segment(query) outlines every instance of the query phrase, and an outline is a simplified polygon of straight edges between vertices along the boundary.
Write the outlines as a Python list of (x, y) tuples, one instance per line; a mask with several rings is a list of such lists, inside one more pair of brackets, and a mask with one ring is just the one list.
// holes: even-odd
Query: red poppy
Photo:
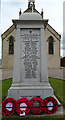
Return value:
[(16, 100), (13, 98), (6, 98), (2, 103), (2, 114), (8, 116), (12, 116), (13, 115), (15, 110), (15, 106)]
[(20, 98), (22, 99), (18, 99), (16, 103), (16, 108), (17, 106), (16, 111), (17, 112), (19, 116), (27, 115), (28, 114), (30, 110), (29, 105), (29, 100), (26, 98)]
[[(34, 114), (40, 114), (42, 112), (44, 105), (43, 100), (42, 99), (38, 97), (35, 97), (31, 99), (30, 102), (31, 112)], [(39, 107), (34, 107), (34, 103), (36, 102), (39, 103), (38, 106)]]
[(58, 107), (58, 103), (56, 99), (53, 97), (48, 97), (43, 100), (44, 102), (44, 111), (48, 114), (53, 114), (56, 110), (57, 112)]

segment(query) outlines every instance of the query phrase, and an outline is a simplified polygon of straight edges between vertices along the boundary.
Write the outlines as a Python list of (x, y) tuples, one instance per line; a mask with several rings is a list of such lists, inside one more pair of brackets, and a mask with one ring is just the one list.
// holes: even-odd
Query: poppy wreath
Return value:
[(56, 110), (57, 112), (58, 107), (58, 103), (56, 99), (53, 97), (48, 97), (43, 100), (44, 102), (44, 111), (48, 114), (53, 114)]
[[(38, 97), (35, 97), (30, 100), (30, 104), (31, 112), (34, 114), (40, 114), (43, 110), (44, 104), (42, 99)], [(34, 103), (35, 101), (39, 102), (39, 107), (37, 108), (34, 107)]]
[(29, 101), (27, 98), (23, 97), (23, 98), (18, 99), (16, 103), (16, 111), (19, 116), (23, 115), (25, 112), (25, 116), (26, 115), (30, 112)]
[(12, 116), (14, 114), (15, 110), (15, 106), (16, 100), (13, 98), (6, 98), (6, 99), (2, 101), (2, 114), (8, 116)]

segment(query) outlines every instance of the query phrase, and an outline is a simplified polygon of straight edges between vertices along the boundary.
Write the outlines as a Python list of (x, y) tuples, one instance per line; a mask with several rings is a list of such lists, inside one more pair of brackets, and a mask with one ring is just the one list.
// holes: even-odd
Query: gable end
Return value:
[(2, 40), (4, 40), (15, 28), (15, 26), (13, 25), (10, 27), (2, 34), (1, 35)]

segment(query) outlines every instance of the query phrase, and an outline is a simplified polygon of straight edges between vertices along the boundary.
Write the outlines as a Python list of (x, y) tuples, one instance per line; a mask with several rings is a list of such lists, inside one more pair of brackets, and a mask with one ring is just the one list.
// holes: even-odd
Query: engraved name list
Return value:
[(40, 56), (38, 52), (39, 52), (39, 48), (38, 50), (39, 45), (39, 41), (40, 35), (37, 34), (32, 32), (33, 31), (29, 31), (28, 35), (27, 33), (25, 34), (20, 35), (22, 36), (23, 50), (22, 48), (23, 53), (22, 58), (25, 72), (25, 79), (28, 78), (37, 78), (37, 73), (38, 75), (37, 71), (38, 73), (38, 66), (39, 64), (38, 63), (40, 59)]

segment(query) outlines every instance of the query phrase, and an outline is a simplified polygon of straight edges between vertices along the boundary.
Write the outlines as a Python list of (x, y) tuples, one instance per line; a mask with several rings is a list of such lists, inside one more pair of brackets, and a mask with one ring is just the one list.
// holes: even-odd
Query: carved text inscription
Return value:
[(23, 46), (24, 46), (22, 50), (23, 54), (22, 58), (21, 58), (23, 61), (25, 72), (25, 79), (28, 78), (28, 79), (31, 78), (29, 79), (33, 78), (37, 78), (37, 73), (38, 65), (38, 61), (40, 58), (40, 56), (38, 52), (39, 41), (40, 35), (36, 34), (31, 31), (32, 32), (30, 32), (27, 34), (22, 34), (21, 37), (22, 35), (22, 40)]

